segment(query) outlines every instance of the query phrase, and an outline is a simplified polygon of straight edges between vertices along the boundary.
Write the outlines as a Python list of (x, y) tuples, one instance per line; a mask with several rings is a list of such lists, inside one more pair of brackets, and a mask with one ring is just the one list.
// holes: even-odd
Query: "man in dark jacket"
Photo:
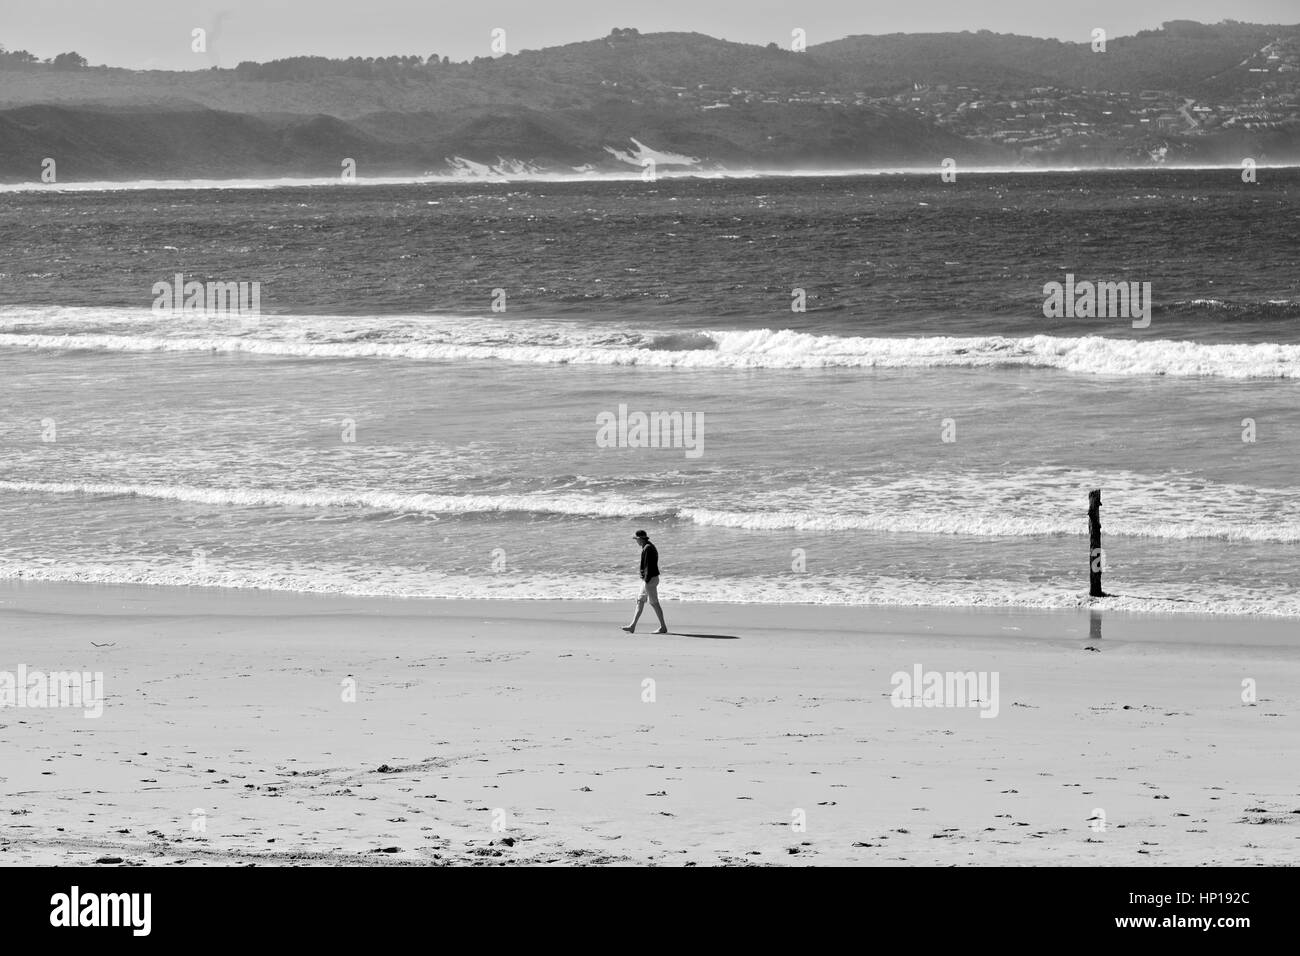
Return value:
[(658, 555), (656, 547), (652, 544), (644, 530), (640, 530), (635, 533), (635, 538), (641, 546), (640, 567), (640, 576), (643, 581), (643, 588), (637, 602), (636, 613), (631, 624), (621, 628), (630, 633), (634, 633), (636, 625), (642, 614), (647, 601), (656, 613), (661, 627), (654, 633), (665, 635), (668, 631), (657, 593), (659, 578)]

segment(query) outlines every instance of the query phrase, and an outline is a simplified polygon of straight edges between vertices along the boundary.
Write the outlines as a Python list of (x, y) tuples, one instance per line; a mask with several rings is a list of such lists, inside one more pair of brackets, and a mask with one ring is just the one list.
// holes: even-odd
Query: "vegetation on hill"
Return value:
[[(489, 163), (501, 157), (551, 166), (609, 165), (609, 147), (627, 150), (632, 137), (661, 150), (733, 165), (763, 167), (934, 164), (950, 156), (962, 162), (1013, 161), (1019, 153), (986, 131), (989, 122), (1062, 128), (1063, 117), (1077, 116), (1083, 134), (1105, 113), (1086, 118), (1061, 98), (1048, 104), (1040, 90), (1170, 91), (1151, 117), (1132, 120), (1134, 150), (1158, 143), (1147, 131), (1218, 133), (1176, 113), (1196, 96), (1250, 99), (1260, 87), (1260, 71), (1249, 68), (1275, 40), (1300, 36), (1300, 27), (1171, 21), (1158, 30), (1107, 39), (1105, 53), (1094, 52), (1087, 36), (1076, 43), (986, 32), (857, 36), (811, 45), (806, 52), (720, 40), (697, 33), (642, 33), (621, 27), (602, 38), (456, 63), (435, 54), (335, 59), (309, 56), (190, 71), (139, 71), (90, 65), (73, 51), (40, 60), (30, 52), (0, 50), (0, 178), (31, 178), (42, 156), (63, 156), (63, 176), (333, 175), (344, 156), (391, 174), (435, 168), (454, 155)], [(1283, 116), (1248, 117), (1218, 139), (1239, 150), (1261, 141), (1285, 156), (1300, 140)], [(1118, 155), (1121, 145), (1071, 139), (1066, 155)], [(1010, 106), (972, 134), (978, 117), (963, 100)], [(1173, 155), (1213, 152), (1209, 137), (1175, 145)], [(950, 90), (916, 103), (911, 91)], [(1036, 95), (1034, 107), (1016, 102)]]

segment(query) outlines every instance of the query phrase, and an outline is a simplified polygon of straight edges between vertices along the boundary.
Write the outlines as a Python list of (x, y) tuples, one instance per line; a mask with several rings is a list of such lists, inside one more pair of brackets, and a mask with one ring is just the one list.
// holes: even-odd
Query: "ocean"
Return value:
[[(1106, 608), (1300, 616), (1300, 169), (1265, 169), (1251, 185), (1235, 170), (1159, 170), (910, 175), (40, 191), (0, 193), (0, 578), (245, 587), (408, 597), (636, 598), (639, 528), (659, 546), (664, 599), (755, 603), (1076, 608), (1088, 602), (1087, 491), (1103, 489)], [(1044, 316), (1045, 284), (1070, 281), (1151, 284), (1149, 316)], [(260, 314), (155, 310), (156, 284), (188, 281), (258, 284)], [(655, 415), (655, 448), (634, 425)]]

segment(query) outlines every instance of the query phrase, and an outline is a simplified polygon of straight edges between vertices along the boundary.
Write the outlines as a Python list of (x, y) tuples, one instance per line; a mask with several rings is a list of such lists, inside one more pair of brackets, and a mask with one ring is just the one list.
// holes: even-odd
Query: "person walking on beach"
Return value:
[(668, 631), (657, 593), (659, 579), (658, 554), (657, 550), (644, 530), (638, 530), (634, 536), (641, 548), (640, 563), (640, 576), (643, 581), (642, 591), (637, 601), (636, 612), (631, 624), (622, 628), (625, 632), (634, 633), (647, 601), (655, 612), (661, 625), (655, 634), (667, 634)]

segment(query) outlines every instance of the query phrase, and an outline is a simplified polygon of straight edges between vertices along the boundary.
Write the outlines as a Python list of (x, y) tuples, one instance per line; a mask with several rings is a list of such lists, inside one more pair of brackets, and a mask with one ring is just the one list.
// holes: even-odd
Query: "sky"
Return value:
[[(803, 29), (809, 45), (854, 34), (988, 30), (1087, 42), (1097, 26), (1113, 37), (1158, 27), (1165, 20), (1188, 19), (1211, 23), (1227, 19), (1261, 23), (1300, 23), (1300, 4), (1293, 0), (1096, 0), (1086, 3), (1061, 3), (1057, 0), (917, 0), (908, 4), (892, 0), (707, 0), (475, 0), (453, 4), (439, 0), (0, 0), (0, 43), (10, 50), (25, 49), (43, 59), (68, 50), (78, 52), (92, 63), (143, 69), (196, 69), (307, 54), (333, 57), (436, 54), (458, 60), (493, 55), (492, 30), (502, 28), (509, 53), (605, 36), (613, 27), (635, 27), (642, 32), (695, 31), (733, 41), (790, 45), (791, 31)], [(207, 51), (192, 51), (192, 30), (207, 30)]]

